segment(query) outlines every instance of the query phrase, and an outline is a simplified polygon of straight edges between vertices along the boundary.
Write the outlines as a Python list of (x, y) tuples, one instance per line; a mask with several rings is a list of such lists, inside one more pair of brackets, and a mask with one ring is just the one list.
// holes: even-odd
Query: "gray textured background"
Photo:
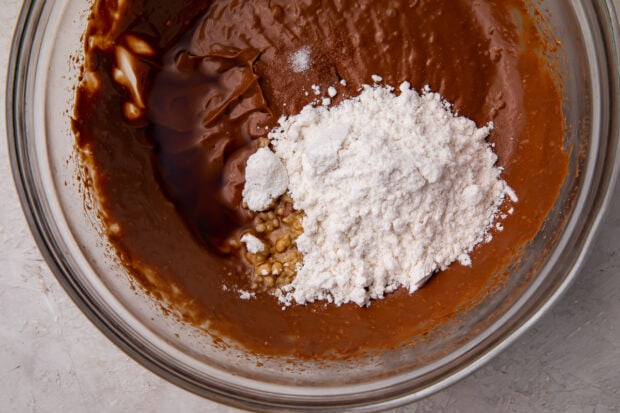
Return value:
[[(4, 72), (0, 77), (0, 244), (0, 411), (35, 412), (122, 412), (126, 411), (193, 412), (232, 412), (236, 410), (204, 400), (177, 388), (145, 370), (109, 342), (74, 306), (48, 270), (33, 242), (22, 215), (8, 166), (4, 119)], [(607, 218), (586, 263), (577, 280), (560, 302), (529, 331), (508, 349), (474, 374), (453, 386), (418, 403), (396, 410), (400, 412), (620, 412), (620, 189), (617, 189)], [(10, 39), (20, 5), (17, 0), (0, 0), (0, 68), (6, 67)]]

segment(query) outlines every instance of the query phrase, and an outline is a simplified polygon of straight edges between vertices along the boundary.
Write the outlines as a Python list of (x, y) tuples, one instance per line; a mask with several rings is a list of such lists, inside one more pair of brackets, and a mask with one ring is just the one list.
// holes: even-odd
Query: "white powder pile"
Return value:
[(493, 125), (479, 128), (468, 118), (454, 116), (439, 95), (426, 90), (420, 96), (404, 82), (397, 97), (391, 88), (365, 86), (360, 95), (335, 107), (307, 106), (297, 115), (280, 119), (280, 126), (269, 134), (277, 156), (283, 161), (289, 180), (288, 188), (296, 209), (304, 211), (303, 232), (295, 242), (304, 259), (293, 282), (282, 290), (280, 299), (285, 305), (325, 300), (339, 305), (349, 302), (365, 305), (402, 285), (413, 293), (435, 272), (458, 260), (464, 265), (470, 265), (469, 252), (484, 239), (506, 193), (516, 201), (516, 196), (500, 176), (501, 170), (495, 166), (497, 158), (486, 141)]
[(265, 247), (262, 241), (255, 236), (249, 233), (245, 233), (239, 240), (246, 245), (247, 251), (253, 254), (256, 254), (264, 251)]
[(259, 148), (248, 160), (246, 166), (246, 180), (242, 195), (250, 210), (257, 211), (261, 211), (266, 209), (271, 205), (273, 201), (286, 192), (288, 184), (288, 178), (286, 170), (278, 157), (267, 148)]
[(290, 58), (290, 64), (293, 71), (297, 73), (302, 73), (309, 69), (311, 64), (311, 52), (309, 47), (303, 47), (292, 54)]

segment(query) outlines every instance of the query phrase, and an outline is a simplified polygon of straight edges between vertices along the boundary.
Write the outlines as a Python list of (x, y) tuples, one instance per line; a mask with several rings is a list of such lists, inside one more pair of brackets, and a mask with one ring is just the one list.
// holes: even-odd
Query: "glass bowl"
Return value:
[(123, 350), (147, 368), (179, 386), (213, 400), (255, 411), (277, 410), (374, 411), (409, 403), (439, 390), (471, 373), (507, 346), (550, 307), (577, 274), (612, 193), (619, 164), (618, 96), (619, 90), (618, 26), (611, 1), (593, 0), (539, 1), (541, 9), (550, 11), (549, 29), (563, 45), (559, 64), (563, 80), (564, 114), (568, 126), (564, 144), (570, 151), (569, 173), (560, 195), (537, 237), (526, 246), (521, 265), (512, 272), (505, 287), (498, 290), (446, 329), (448, 334), (426, 342), (423, 346), (410, 346), (364, 359), (332, 361), (298, 361), (254, 355), (235, 345), (223, 346), (212, 338), (163, 315), (157, 304), (131, 284), (131, 279), (113, 258), (102, 234), (94, 201), (86, 197), (81, 182), (75, 180), (77, 163), (69, 118), (80, 65), (81, 39), (88, 14), (88, 4), (75, 0), (25, 0), (11, 50), (7, 91), (7, 126), (13, 173), (25, 214), (38, 245), (59, 282), (89, 319)]

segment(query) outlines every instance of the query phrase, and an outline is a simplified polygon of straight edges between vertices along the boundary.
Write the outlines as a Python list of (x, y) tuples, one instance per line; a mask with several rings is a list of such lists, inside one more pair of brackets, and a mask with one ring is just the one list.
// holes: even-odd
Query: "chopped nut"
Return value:
[(251, 263), (256, 266), (261, 264), (265, 262), (267, 259), (264, 255), (260, 254), (253, 254), (248, 252), (247, 254), (246, 252), (246, 257), (250, 263)]
[(272, 267), (270, 263), (264, 263), (257, 267), (257, 270), (259, 274), (265, 276), (270, 274), (271, 272), (271, 267)]
[(286, 235), (277, 240), (275, 247), (276, 251), (279, 252), (283, 252), (289, 247), (291, 243), (290, 240), (290, 236)]
[(268, 276), (264, 277), (264, 283), (267, 288), (271, 288), (275, 286), (275, 281), (276, 281), (275, 277), (271, 276)]
[(277, 261), (272, 264), (271, 273), (274, 275), (279, 275), (283, 270), (283, 264)]
[[(266, 291), (276, 294), (279, 288), (292, 282), (295, 277), (298, 263), (302, 262), (302, 257), (298, 250), (294, 241), (303, 232), (302, 221), (303, 213), (292, 209), (292, 199), (285, 193), (269, 210), (255, 214), (252, 223), (254, 232), (259, 235), (265, 246), (265, 250), (255, 254), (246, 252), (244, 256), (253, 268), (250, 278), (250, 285), (253, 290)], [(242, 245), (237, 238), (229, 240), (228, 244), (235, 250), (245, 251), (239, 249)]]

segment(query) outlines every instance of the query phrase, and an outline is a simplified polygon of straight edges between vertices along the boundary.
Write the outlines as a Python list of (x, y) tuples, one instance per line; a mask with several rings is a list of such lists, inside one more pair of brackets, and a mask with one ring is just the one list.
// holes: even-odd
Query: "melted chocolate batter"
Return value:
[[(84, 79), (78, 91), (73, 125), (82, 157), (95, 176), (94, 192), (98, 195), (109, 238), (119, 257), (140, 284), (184, 320), (199, 325), (208, 320), (210, 332), (230, 337), (259, 353), (320, 357), (329, 354), (358, 354), (363, 350), (395, 347), (435, 329), (482, 300), (494, 284), (503, 282), (508, 264), (517, 260), (520, 249), (535, 236), (559, 192), (567, 171), (567, 156), (562, 146), (564, 128), (559, 90), (543, 54), (550, 48), (541, 38), (523, 0), (288, 1), (133, 0), (126, 2), (99, 0), (95, 4), (87, 33)], [(476, 247), (471, 268), (454, 264), (412, 295), (400, 290), (364, 309), (353, 304), (337, 307), (321, 303), (282, 310), (275, 297), (260, 293), (255, 300), (240, 300), (238, 289), (248, 288), (248, 269), (228, 248), (222, 240), (248, 226), (251, 216), (240, 207), (246, 158), (256, 150), (256, 138), (264, 137), (282, 115), (294, 114), (315, 98), (310, 85), (337, 86), (339, 93), (333, 104), (358, 93), (362, 84), (372, 84), (372, 74), (382, 75), (383, 83), (396, 86), (407, 80), (418, 90), (427, 85), (454, 105), (455, 111), (476, 121), (479, 126), (493, 120), (495, 127), (491, 138), (506, 180), (520, 197), (513, 214), (503, 221), (504, 231), (493, 233), (493, 242)], [(291, 55), (304, 47), (310, 51), (311, 66), (300, 74), (291, 69)]]

